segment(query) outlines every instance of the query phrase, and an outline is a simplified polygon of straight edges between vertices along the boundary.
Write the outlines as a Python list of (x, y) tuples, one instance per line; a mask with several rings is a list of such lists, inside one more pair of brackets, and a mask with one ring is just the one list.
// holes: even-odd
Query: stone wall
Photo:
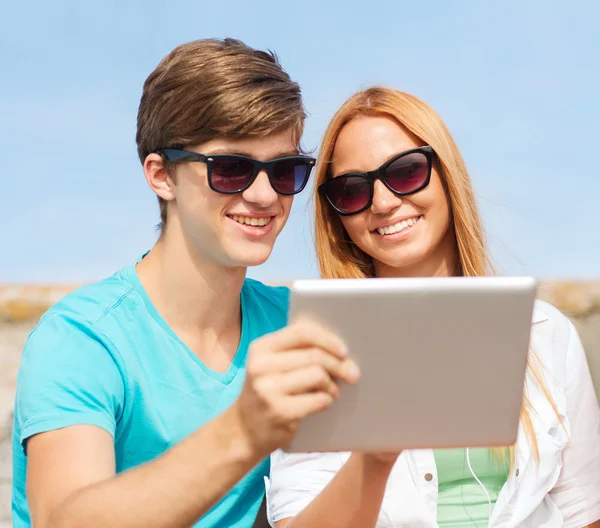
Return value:
[[(11, 444), (12, 410), (18, 365), (22, 348), (29, 333), (35, 325), (38, 318), (49, 306), (71, 289), (70, 287), (0, 286), (0, 528), (8, 528), (10, 524), (11, 470)], [(600, 281), (592, 282), (547, 282), (540, 285), (539, 296), (555, 305), (573, 320), (581, 335), (596, 385), (597, 394), (600, 400)]]
[(11, 485), (12, 477), (11, 446), (12, 414), (16, 376), (22, 347), (28, 334), (34, 326), (34, 321), (7, 324), (0, 321), (0, 528), (7, 528), (11, 525), (10, 518)]

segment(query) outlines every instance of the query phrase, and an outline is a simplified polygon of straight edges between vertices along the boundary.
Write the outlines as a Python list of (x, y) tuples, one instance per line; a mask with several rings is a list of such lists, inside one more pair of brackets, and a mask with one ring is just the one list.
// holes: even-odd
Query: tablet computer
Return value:
[(523, 392), (537, 282), (532, 277), (469, 277), (431, 278), (298, 280), (291, 285), (289, 322), (301, 316), (315, 319), (338, 334), (349, 347), (350, 355), (361, 368), (361, 378), (355, 385), (341, 384), (340, 396), (331, 407), (301, 421), (295, 439), (284, 449), (289, 452), (340, 451), (391, 452), (411, 448), (507, 446), (516, 442)]

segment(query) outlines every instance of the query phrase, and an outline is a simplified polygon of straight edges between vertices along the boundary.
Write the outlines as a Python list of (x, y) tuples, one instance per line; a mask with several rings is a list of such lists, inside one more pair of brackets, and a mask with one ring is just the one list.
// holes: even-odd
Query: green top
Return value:
[[(438, 499), (437, 522), (440, 527), (487, 527), (489, 518), (489, 508), (487, 496), (469, 470), (466, 454), (466, 449), (436, 449), (434, 453), (438, 476)], [(469, 457), (471, 466), (475, 474), (485, 487), (490, 497), (493, 507), (508, 476), (510, 463), (508, 459), (495, 456), (490, 448), (469, 448)]]

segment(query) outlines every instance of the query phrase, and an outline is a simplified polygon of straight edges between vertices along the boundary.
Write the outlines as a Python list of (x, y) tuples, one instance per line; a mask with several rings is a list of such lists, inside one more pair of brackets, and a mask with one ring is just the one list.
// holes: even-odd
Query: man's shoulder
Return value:
[(101, 321), (112, 315), (114, 311), (124, 308), (135, 298), (135, 287), (129, 279), (127, 267), (119, 270), (112, 275), (100, 280), (79, 287), (68, 293), (45, 312), (35, 329), (33, 333), (46, 333), (57, 327), (74, 326), (81, 330), (86, 329), (98, 329), (102, 327)]
[(287, 324), (289, 301), (289, 288), (283, 285), (275, 286), (268, 285), (253, 279), (246, 279), (243, 288), (242, 292), (246, 313), (250, 314), (253, 320), (265, 329), (274, 330), (281, 328)]
[(289, 299), (290, 291), (288, 287), (284, 285), (269, 285), (254, 279), (246, 278), (243, 289), (247, 298), (254, 302), (262, 304), (266, 306), (270, 306), (275, 309), (288, 311)]

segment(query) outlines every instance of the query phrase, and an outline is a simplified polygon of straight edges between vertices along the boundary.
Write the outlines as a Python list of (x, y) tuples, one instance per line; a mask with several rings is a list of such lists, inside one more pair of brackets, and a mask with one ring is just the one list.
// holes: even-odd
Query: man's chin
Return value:
[(243, 251), (243, 248), (237, 248), (234, 252), (230, 253), (231, 260), (237, 263), (237, 265), (244, 267), (252, 267), (259, 266), (265, 263), (271, 255), (273, 246), (265, 246), (258, 248), (256, 247), (250, 248), (246, 251)]

